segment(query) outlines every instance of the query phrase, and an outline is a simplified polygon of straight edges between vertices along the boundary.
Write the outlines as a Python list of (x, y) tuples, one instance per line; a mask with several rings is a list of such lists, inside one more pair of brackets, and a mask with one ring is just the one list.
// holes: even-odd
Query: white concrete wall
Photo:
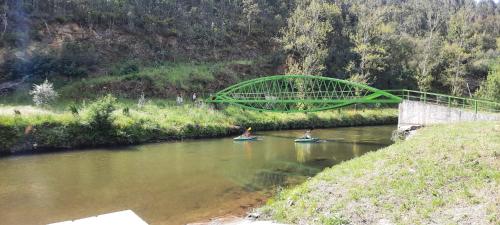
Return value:
[(413, 125), (426, 125), (444, 123), (449, 123), (469, 121), (500, 121), (500, 114), (488, 113), (481, 112), (477, 113), (473, 111), (463, 109), (444, 106), (414, 101), (405, 100), (399, 104), (399, 108), (398, 127)]

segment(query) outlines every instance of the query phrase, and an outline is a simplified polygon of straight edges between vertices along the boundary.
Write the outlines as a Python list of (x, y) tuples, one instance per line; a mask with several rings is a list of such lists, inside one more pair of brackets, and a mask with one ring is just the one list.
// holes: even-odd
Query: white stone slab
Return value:
[(125, 225), (149, 225), (144, 221), (131, 210), (126, 210), (124, 211), (114, 212), (93, 217), (85, 218), (72, 221), (67, 221), (49, 224), (47, 225), (112, 225), (116, 224)]

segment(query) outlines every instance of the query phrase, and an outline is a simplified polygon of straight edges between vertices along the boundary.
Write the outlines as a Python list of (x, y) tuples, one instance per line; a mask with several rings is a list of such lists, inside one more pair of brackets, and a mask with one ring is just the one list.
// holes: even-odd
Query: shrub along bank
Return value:
[(80, 108), (72, 106), (70, 112), (56, 113), (45, 110), (37, 112), (6, 115), (0, 114), (0, 152), (7, 153), (21, 151), (37, 151), (51, 149), (65, 149), (83, 147), (122, 145), (189, 138), (203, 138), (233, 135), (241, 132), (243, 127), (251, 127), (255, 130), (268, 130), (291, 129), (370, 125), (395, 124), (397, 120), (396, 109), (338, 110), (314, 113), (293, 113), (293, 114), (246, 111), (233, 107), (229, 107), (222, 110), (214, 110), (204, 106), (185, 105), (181, 106), (166, 106), (150, 103), (140, 107), (117, 102), (115, 98), (108, 96)]
[(397, 143), (378, 151), (368, 153), (362, 156), (327, 169), (303, 184), (294, 188), (282, 191), (264, 207), (260, 210), (264, 217), (292, 224), (493, 224), (499, 224), (500, 188), (500, 123), (483, 122), (436, 126), (424, 128), (409, 140)]

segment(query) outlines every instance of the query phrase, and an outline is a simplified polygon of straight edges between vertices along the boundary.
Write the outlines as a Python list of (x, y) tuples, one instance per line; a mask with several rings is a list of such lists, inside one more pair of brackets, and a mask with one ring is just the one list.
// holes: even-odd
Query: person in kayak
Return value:
[(305, 139), (312, 139), (311, 132), (311, 130), (306, 130), (306, 131), (302, 138)]
[(244, 137), (248, 137), (246, 138), (251, 137), (251, 133), (250, 132), (252, 128), (250, 126), (249, 128), (245, 130), (245, 132), (241, 135)]

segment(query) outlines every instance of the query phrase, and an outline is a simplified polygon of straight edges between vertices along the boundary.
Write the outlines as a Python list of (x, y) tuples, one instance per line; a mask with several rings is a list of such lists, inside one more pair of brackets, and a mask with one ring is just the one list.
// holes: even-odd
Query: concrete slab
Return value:
[(131, 210), (126, 210), (124, 211), (114, 212), (97, 216), (80, 219), (72, 221), (65, 221), (56, 223), (48, 224), (49, 225), (112, 225), (116, 224), (125, 225), (149, 225)]

